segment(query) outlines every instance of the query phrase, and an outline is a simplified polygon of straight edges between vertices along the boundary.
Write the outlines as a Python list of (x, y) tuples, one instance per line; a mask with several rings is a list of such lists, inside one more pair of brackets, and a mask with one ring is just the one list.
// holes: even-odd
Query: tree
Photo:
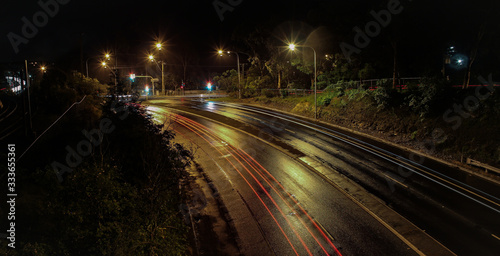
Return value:
[(270, 59), (265, 62), (265, 66), (270, 75), (273, 79), (273, 80), (277, 82), (277, 88), (280, 89), (282, 88), (282, 82), (285, 77), (289, 77), (290, 72), (292, 68), (288, 59), (282, 51), (281, 47), (274, 45), (269, 44), (268, 46), (271, 53)]
[(359, 70), (358, 75), (358, 76), (360, 80), (364, 80), (372, 78), (376, 75), (375, 70), (369, 63), (365, 63), (363, 69)]
[(471, 76), (471, 72), (472, 66), (477, 57), (478, 53), (479, 47), (484, 36), (486, 31), (486, 21), (482, 24), (477, 33), (475, 42), (470, 51), (469, 56), (469, 60), (465, 74), (463, 84), (461, 89), (465, 89), (469, 87), (470, 80)]
[(218, 85), (220, 89), (225, 90), (229, 93), (237, 91), (238, 89), (237, 84), (238, 86), (238, 80), (237, 71), (233, 69), (224, 72), (219, 76), (214, 76), (214, 82)]

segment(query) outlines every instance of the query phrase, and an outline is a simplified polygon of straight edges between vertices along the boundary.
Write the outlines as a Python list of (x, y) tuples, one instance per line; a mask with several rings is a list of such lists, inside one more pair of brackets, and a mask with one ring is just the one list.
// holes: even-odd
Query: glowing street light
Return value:
[(104, 55), (98, 56), (92, 56), (86, 59), (88, 60), (85, 61), (86, 71), (86, 77), (89, 77), (89, 60), (92, 59), (96, 59), (101, 58), (101, 60), (103, 56), (104, 56), (104, 60), (110, 60), (111, 55), (109, 53), (105, 53)]
[(46, 67), (45, 66), (41, 66), (41, 68), (40, 68), (43, 73), (46, 73)]
[(148, 57), (150, 61), (154, 61), (154, 56), (153, 55), (149, 55)]
[(156, 48), (159, 50), (163, 49), (162, 48), (162, 44), (158, 42), (156, 45)]
[(309, 46), (297, 46), (294, 44), (289, 44), (288, 47), (291, 51), (293, 51), (297, 48), (295, 47), (305, 47), (310, 48), (313, 50), (314, 56), (314, 94), (315, 112), (315, 119), (317, 119), (317, 71), (316, 56), (316, 52), (314, 48)]
[[(241, 84), (240, 67), (240, 58), (238, 52), (231, 51), (227, 51), (227, 54), (233, 53), (236, 54), (237, 58), (237, 63), (238, 81), (238, 98), (241, 99)], [(223, 56), (223, 50), (218, 50), (219, 55), (222, 56)]]

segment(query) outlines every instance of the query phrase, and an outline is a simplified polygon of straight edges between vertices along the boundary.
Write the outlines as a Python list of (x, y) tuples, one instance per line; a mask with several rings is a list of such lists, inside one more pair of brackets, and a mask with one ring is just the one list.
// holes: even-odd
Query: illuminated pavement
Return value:
[[(356, 138), (346, 137), (334, 138), (335, 131), (316, 127), (310, 123), (263, 110), (229, 104), (194, 101), (190, 99), (162, 100), (150, 102), (149, 110), (156, 121), (165, 122), (178, 133), (178, 138), (195, 151), (199, 162), (217, 186), (233, 218), (246, 252), (259, 251), (261, 255), (418, 255), (418, 249), (430, 255), (450, 255), (448, 251), (386, 206), (365, 191), (376, 196), (458, 255), (493, 255), (500, 250), (500, 241), (496, 237), (500, 228), (497, 186), (471, 176), (455, 177), (456, 182), (418, 166), (408, 170), (412, 164), (404, 162), (380, 148), (358, 142)], [(463, 178), (467, 182), (480, 187), (482, 191), (477, 191), (458, 181)], [(425, 160), (429, 165), (447, 173), (438, 164)], [(248, 245), (247, 241), (253, 241), (254, 246)], [(251, 216), (253, 222), (243, 216)], [(360, 184), (366, 191), (359, 190)]]

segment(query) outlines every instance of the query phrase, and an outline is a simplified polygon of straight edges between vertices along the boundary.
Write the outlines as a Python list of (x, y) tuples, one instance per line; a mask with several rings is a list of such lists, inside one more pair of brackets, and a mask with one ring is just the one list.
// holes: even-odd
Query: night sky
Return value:
[[(243, 1), (232, 10), (225, 12), (221, 21), (212, 1), (195, 1), (191, 0), (177, 1), (116, 1), (110, 0), (96, 1), (66, 0), (66, 4), (59, 4), (59, 10), (36, 34), (28, 43), (19, 45), (19, 53), (15, 53), (7, 37), (9, 31), (22, 36), (22, 17), (26, 17), (31, 21), (35, 13), (43, 9), (34, 1), (22, 1), (3, 1), (1, 5), (1, 38), (2, 61), (15, 61), (30, 58), (34, 59), (38, 58), (52, 60), (67, 54), (72, 54), (80, 49), (80, 40), (83, 40), (83, 49), (85, 56), (95, 54), (106, 49), (119, 48), (130, 53), (134, 51), (147, 51), (149, 47), (157, 37), (166, 41), (171, 50), (178, 48), (188, 48), (192, 51), (202, 52), (209, 51), (218, 44), (230, 43), (224, 40), (230, 40), (232, 30), (241, 23), (248, 22), (255, 18), (267, 19), (272, 10), (276, 10), (278, 6), (284, 6), (287, 11), (294, 8), (286, 1), (275, 1), (269, 4), (262, 1)], [(290, 11), (289, 16), (294, 17), (294, 11)]]
[[(312, 30), (321, 27), (328, 32), (322, 43), (327, 52), (340, 52), (339, 43), (343, 41), (352, 42), (354, 36), (353, 27), (362, 26), (373, 19), (370, 15), (371, 10), (379, 11), (385, 7), (389, 1), (370, 1), (366, 0), (350, 1), (331, 0), (327, 1), (252, 1), (248, 0), (234, 1), (221, 0), (195, 1), (191, 0), (177, 1), (125, 1), (41, 0), (40, 2), (58, 2), (58, 8), (43, 26), (24, 44), (20, 44), (17, 54), (8, 39), (9, 32), (22, 36), (23, 16), (33, 22), (33, 17), (44, 9), (35, 1), (22, 1), (7, 0), (0, 4), (1, 63), (21, 62), (25, 59), (46, 62), (58, 62), (78, 70), (87, 58), (99, 55), (106, 51), (116, 51), (120, 61), (129, 65), (139, 65), (158, 38), (165, 42), (166, 58), (175, 63), (174, 55), (188, 52), (197, 59), (191, 64), (209, 67), (213, 65), (230, 65), (230, 63), (221, 63), (214, 60), (214, 51), (221, 46), (228, 48), (235, 47), (242, 51), (248, 50), (234, 36), (243, 35), (253, 27), (266, 27), (282, 40), (291, 35), (290, 28)], [(498, 22), (483, 22), (486, 15), (492, 20), (500, 14), (497, 1), (418, 1), (400, 0), (406, 10), (392, 21), (363, 53), (376, 60), (390, 52), (384, 38), (391, 38), (385, 34), (393, 32), (402, 42), (400, 49), (401, 62), (409, 67), (408, 72), (417, 72), (411, 66), (426, 64), (421, 59), (428, 56), (434, 56), (436, 60), (428, 60), (429, 63), (441, 61), (441, 53), (447, 45), (455, 45), (467, 54), (474, 43), (477, 32), (482, 23), (486, 23), (490, 32), (486, 37), (483, 54), (495, 54), (495, 58), (486, 59), (485, 63), (493, 63), (498, 60), (498, 51), (490, 48), (498, 43), (498, 32), (490, 33), (498, 29)], [(215, 1), (229, 6), (233, 2), (232, 11), (224, 11), (222, 22), (214, 6)], [(281, 30), (281, 24), (296, 24)]]

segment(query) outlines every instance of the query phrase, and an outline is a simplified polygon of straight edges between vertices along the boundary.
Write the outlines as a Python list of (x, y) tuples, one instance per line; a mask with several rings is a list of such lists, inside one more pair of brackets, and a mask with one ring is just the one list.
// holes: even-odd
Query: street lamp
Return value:
[(288, 48), (292, 51), (293, 51), (297, 48), (295, 47), (306, 47), (312, 49), (314, 54), (314, 94), (315, 112), (315, 119), (317, 119), (317, 71), (316, 56), (316, 52), (314, 48), (309, 46), (297, 46), (294, 44), (289, 44)]
[[(164, 74), (164, 61), (160, 61), (161, 65), (162, 64), (161, 68), (162, 76), (162, 93), (164, 96), (165, 92)], [(156, 49), (159, 51), (163, 50), (162, 49), (162, 44), (163, 43), (159, 42), (155, 44)], [(149, 58), (152, 62), (153, 61), (155, 60), (153, 55), (150, 55)], [(158, 67), (160, 66), (157, 63)]]
[[(238, 98), (241, 99), (241, 84), (240, 67), (240, 58), (238, 52), (231, 51), (227, 51), (227, 54), (234, 53), (236, 54), (237, 58), (237, 63), (238, 81)], [(223, 56), (223, 52), (224, 51), (220, 50), (218, 52), (220, 56)]]
[(91, 58), (92, 59), (97, 57), (89, 57), (86, 61), (86, 75), (87, 79), (89, 76), (88, 66), (88, 62)]
[[(162, 78), (162, 94), (166, 94), (163, 92), (165, 91), (164, 74), (164, 61), (161, 61), (162, 67), (161, 66)], [(157, 50), (160, 51), (162, 50), (162, 44), (161, 42), (157, 42), (155, 46), (156, 46)]]
[[(85, 61), (86, 65), (86, 76), (88, 79), (89, 75), (89, 71), (88, 62), (90, 59), (94, 59), (98, 58), (98, 56), (95, 56), (87, 58), (86, 63)], [(104, 56), (106, 60), (110, 60), (111, 56), (109, 53), (106, 53)]]
[[(162, 92), (163, 96), (165, 94), (164, 92), (165, 88), (164, 83), (164, 61), (160, 61), (161, 65), (162, 65), (161, 68), (160, 67), (154, 56), (155, 55), (150, 54), (148, 57), (150, 61), (155, 62), (158, 68), (160, 69), (161, 69), (162, 77)], [(159, 48), (160, 50), (161, 48), (161, 44)], [(158, 44), (157, 45), (158, 47)]]
[[(115, 82), (115, 92), (116, 94), (117, 86), (117, 76), (115, 72), (114, 72), (112, 68), (110, 68), (110, 70), (114, 76), (115, 80), (114, 78)], [(101, 64), (104, 68), (107, 68), (107, 63), (104, 61), (102, 61)]]

